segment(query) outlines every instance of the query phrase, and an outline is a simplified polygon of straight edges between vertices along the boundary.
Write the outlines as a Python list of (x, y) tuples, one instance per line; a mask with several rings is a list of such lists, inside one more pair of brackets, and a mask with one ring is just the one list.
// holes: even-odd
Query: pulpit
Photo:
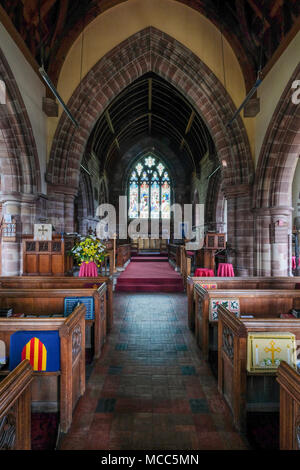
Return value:
[(217, 252), (226, 248), (226, 238), (224, 233), (207, 233), (205, 239), (205, 243), (203, 248), (197, 252), (196, 265), (200, 267), (206, 268), (215, 271), (215, 256)]
[(23, 259), (23, 271), (22, 275), (27, 276), (58, 276), (71, 275), (73, 266), (73, 258), (67, 254), (72, 248), (74, 243), (74, 239), (70, 237), (63, 239), (58, 235), (51, 240), (35, 240), (32, 238), (27, 237), (22, 241)]

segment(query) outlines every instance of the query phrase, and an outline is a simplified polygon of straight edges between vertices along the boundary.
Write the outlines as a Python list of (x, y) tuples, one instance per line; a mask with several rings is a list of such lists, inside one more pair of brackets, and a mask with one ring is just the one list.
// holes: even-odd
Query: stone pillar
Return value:
[(292, 274), (291, 269), (292, 245), (292, 207), (284, 206), (279, 207), (254, 209), (255, 219), (255, 275), (262, 276), (288, 276)]
[(237, 276), (249, 276), (253, 275), (253, 215), (251, 209), (251, 193), (252, 189), (249, 184), (242, 184), (229, 186), (224, 188), (224, 193), (227, 200), (227, 247), (229, 248), (228, 261), (233, 264), (234, 271)]
[(74, 202), (77, 191), (77, 189), (71, 187), (53, 186), (48, 185), (49, 202), (48, 213), (49, 222), (53, 224), (56, 232), (74, 232)]
[(2, 241), (1, 250), (1, 274), (8, 276), (18, 275), (22, 274), (22, 235), (27, 234), (32, 234), (36, 211), (36, 196), (29, 194), (20, 194), (1, 194), (2, 210), (2, 216), (10, 215), (15, 219), (17, 232), (16, 237), (16, 241)]
[(74, 232), (74, 202), (75, 196), (74, 194), (72, 195), (65, 195), (64, 202), (64, 212), (65, 224), (64, 222), (65, 231), (70, 233)]
[(21, 210), (21, 205), (20, 201), (15, 201), (4, 201), (2, 204), (2, 211), (3, 217), (6, 215), (10, 215), (16, 220), (17, 236), (16, 241), (11, 242), (7, 242), (2, 240), (1, 251), (1, 274), (4, 276), (13, 276), (20, 275), (21, 271), (21, 216), (20, 218)]

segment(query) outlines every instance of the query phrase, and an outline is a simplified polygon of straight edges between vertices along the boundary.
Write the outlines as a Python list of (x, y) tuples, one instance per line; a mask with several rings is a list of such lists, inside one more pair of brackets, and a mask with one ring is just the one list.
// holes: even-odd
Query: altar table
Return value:
[(194, 276), (197, 277), (214, 277), (214, 271), (212, 269), (204, 268), (197, 268), (195, 271)]
[(95, 262), (92, 261), (87, 263), (84, 262), (81, 264), (79, 273), (79, 277), (97, 277), (98, 275), (98, 270), (96, 265)]
[(232, 264), (228, 263), (220, 263), (218, 267), (217, 276), (220, 277), (233, 277), (235, 276)]

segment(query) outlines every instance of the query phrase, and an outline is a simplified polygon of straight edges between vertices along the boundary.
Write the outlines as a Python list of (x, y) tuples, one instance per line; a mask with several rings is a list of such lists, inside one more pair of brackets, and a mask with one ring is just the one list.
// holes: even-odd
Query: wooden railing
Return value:
[(31, 450), (31, 389), (30, 385), (33, 379), (33, 374), (31, 366), (28, 360), (23, 360), (0, 384), (0, 450)]
[(283, 361), (280, 365), (277, 372), (277, 380), (280, 385), (280, 450), (300, 450), (300, 376), (298, 372)]

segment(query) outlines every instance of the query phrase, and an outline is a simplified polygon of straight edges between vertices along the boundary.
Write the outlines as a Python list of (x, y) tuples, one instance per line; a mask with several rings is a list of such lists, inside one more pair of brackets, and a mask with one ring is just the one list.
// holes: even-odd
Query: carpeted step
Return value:
[(120, 275), (117, 280), (116, 291), (131, 292), (183, 292), (183, 282), (181, 276), (172, 268), (168, 262), (155, 261), (152, 256), (147, 261), (139, 262), (134, 261), (128, 264), (125, 270)]
[(116, 291), (131, 292), (184, 292), (183, 285), (184, 284), (176, 286), (173, 283), (172, 285), (166, 284), (139, 284), (141, 285), (133, 284), (129, 284), (119, 285), (119, 283), (116, 287)]
[(128, 284), (161, 284), (159, 285), (168, 284), (175, 285), (183, 283), (181, 278), (170, 278), (172, 277), (166, 278), (153, 278), (141, 277), (137, 278), (133, 277), (129, 277), (123, 278), (119, 277), (117, 283), (117, 285)]
[(134, 256), (136, 257), (131, 257), (131, 262), (168, 262), (168, 258), (166, 257), (159, 257), (143, 256)]

